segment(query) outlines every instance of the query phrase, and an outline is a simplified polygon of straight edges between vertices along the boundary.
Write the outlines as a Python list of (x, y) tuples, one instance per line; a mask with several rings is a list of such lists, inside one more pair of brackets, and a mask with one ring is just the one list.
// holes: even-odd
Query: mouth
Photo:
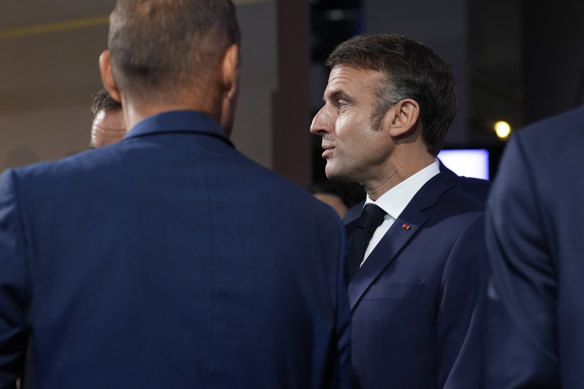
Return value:
[(322, 149), (324, 150), (322, 154), (322, 158), (326, 159), (329, 157), (331, 157), (335, 149), (336, 148), (330, 145), (322, 145)]

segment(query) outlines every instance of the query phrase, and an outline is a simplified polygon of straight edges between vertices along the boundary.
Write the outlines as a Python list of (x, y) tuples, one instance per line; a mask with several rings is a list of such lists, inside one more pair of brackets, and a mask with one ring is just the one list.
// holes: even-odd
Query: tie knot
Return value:
[(365, 205), (361, 215), (357, 221), (356, 226), (367, 229), (371, 235), (375, 230), (382, 222), (386, 213), (385, 211), (378, 206), (372, 203)]

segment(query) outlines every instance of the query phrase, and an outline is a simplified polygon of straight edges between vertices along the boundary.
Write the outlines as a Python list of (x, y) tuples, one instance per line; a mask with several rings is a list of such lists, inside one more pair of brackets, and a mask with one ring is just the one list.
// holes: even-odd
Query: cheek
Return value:
[(341, 140), (343, 144), (350, 145), (361, 148), (370, 146), (374, 135), (368, 119), (362, 115), (347, 115), (339, 118), (337, 121), (336, 126), (337, 137)]
[(380, 165), (389, 160), (392, 153), (393, 147), (390, 139), (385, 138), (382, 133), (376, 132), (372, 130), (365, 139), (362, 145), (363, 149), (368, 151), (367, 155), (366, 157), (371, 165)]
[(357, 126), (352, 127), (352, 131), (347, 131), (346, 136), (342, 140), (342, 144), (340, 154), (343, 158), (355, 164), (372, 166), (381, 164), (388, 159), (392, 149), (391, 140), (387, 138), (383, 132), (376, 131), (371, 128), (368, 121), (366, 121)]

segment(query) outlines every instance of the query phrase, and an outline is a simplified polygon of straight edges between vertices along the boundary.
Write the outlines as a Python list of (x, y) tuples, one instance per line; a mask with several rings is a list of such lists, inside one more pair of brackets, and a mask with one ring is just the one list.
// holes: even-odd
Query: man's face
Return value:
[(122, 110), (110, 111), (112, 110), (102, 110), (97, 113), (93, 121), (91, 131), (91, 138), (90, 145), (95, 148), (97, 148), (112, 144), (121, 141), (126, 133), (125, 123)]
[(376, 91), (380, 84), (386, 81), (384, 75), (380, 72), (372, 70), (363, 70), (337, 64), (330, 72), (328, 83), (324, 95), (325, 104), (315, 116), (310, 129), (311, 133), (322, 137), (323, 158), (327, 161), (325, 171), (327, 178), (361, 183), (381, 178), (385, 164), (391, 154), (392, 143), (388, 132), (383, 124), (377, 129), (372, 128), (371, 117), (377, 103)]

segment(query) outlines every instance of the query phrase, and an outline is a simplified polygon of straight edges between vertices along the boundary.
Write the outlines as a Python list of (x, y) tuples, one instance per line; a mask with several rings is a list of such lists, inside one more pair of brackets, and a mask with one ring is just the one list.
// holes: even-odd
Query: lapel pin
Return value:
[(410, 230), (411, 227), (407, 224), (403, 224), (402, 227), (402, 228), (406, 230)]

